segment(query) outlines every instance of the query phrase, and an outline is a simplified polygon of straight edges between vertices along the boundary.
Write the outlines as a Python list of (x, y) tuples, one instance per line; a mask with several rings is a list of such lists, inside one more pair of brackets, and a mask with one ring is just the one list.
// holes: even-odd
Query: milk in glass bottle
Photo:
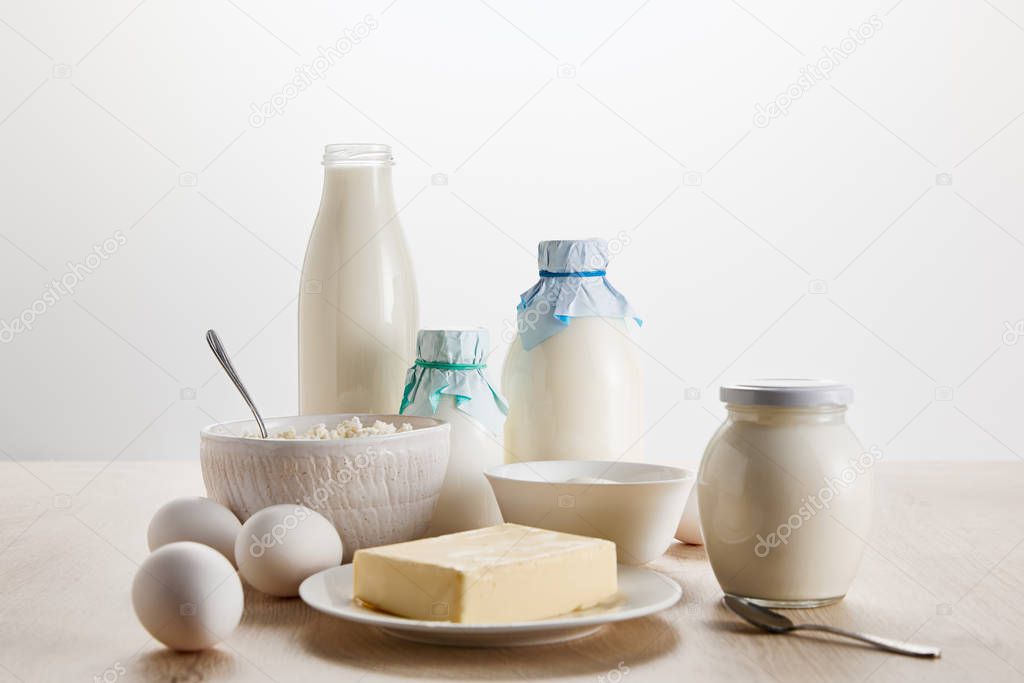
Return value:
[(420, 330), (417, 339), (417, 355), (415, 363), (408, 371), (400, 413), (404, 415), (432, 416), (451, 423), (450, 456), (444, 481), (427, 536), (445, 534), (499, 524), (502, 520), (493, 492), (483, 473), (487, 469), (500, 465), (503, 460), (500, 434), (507, 410), (505, 400), (490, 384), (485, 373), (489, 337), (485, 329), (477, 328), (454, 330)]
[(609, 255), (607, 242), (601, 239), (544, 241), (539, 244), (539, 281), (522, 295), (517, 311), (517, 336), (512, 344), (503, 370), (502, 388), (510, 406), (505, 428), (505, 458), (507, 462), (563, 459), (642, 460), (643, 408), (642, 374), (636, 349), (630, 339), (629, 320), (641, 323), (624, 296), (609, 283), (606, 277)]
[(410, 257), (396, 213), (391, 180), (392, 153), (389, 146), (381, 144), (328, 144), (323, 157), (324, 179), (321, 203), (306, 252), (299, 297), (299, 376), (300, 414), (319, 414), (343, 412), (395, 413), (400, 405), (405, 371), (414, 356), (414, 343), (418, 322), (418, 301)]

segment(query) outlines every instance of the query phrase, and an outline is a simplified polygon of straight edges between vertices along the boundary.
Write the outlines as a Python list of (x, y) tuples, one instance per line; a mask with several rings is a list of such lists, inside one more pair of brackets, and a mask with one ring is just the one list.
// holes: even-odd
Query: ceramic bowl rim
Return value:
[(250, 423), (255, 428), (255, 420), (251, 418), (209, 424), (200, 430), (201, 439), (224, 443), (245, 443), (251, 445), (277, 445), (290, 444), (299, 447), (336, 447), (343, 444), (363, 444), (371, 442), (391, 441), (408, 438), (414, 438), (425, 433), (441, 432), (450, 430), (450, 425), (447, 421), (427, 416), (354, 412), (350, 413), (335, 413), (272, 417), (264, 418), (264, 422), (289, 421), (318, 419), (325, 423), (353, 417), (380, 419), (388, 418), (384, 421), (399, 422), (411, 418), (428, 421), (432, 424), (405, 432), (398, 432), (391, 434), (339, 439), (287, 439), (270, 437), (263, 439), (212, 431), (216, 428), (228, 428)]
[[(543, 461), (524, 461), (513, 463), (508, 463), (485, 470), (484, 475), (488, 480), (513, 482), (522, 484), (551, 485), (562, 487), (589, 487), (593, 486), (608, 487), (668, 485), (685, 483), (696, 480), (696, 472), (690, 469), (652, 463), (644, 463), (590, 460), (547, 460)], [(654, 468), (676, 476), (664, 479), (649, 479), (633, 481), (583, 482), (555, 481), (539, 481), (506, 474), (506, 470), (514, 468), (521, 468), (536, 464), (543, 466), (543, 463), (601, 463), (609, 466)]]

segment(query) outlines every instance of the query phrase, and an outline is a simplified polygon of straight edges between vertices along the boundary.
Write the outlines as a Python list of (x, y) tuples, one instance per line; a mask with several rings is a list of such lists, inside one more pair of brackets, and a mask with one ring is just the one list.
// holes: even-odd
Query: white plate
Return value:
[(368, 609), (353, 599), (353, 566), (349, 564), (324, 570), (306, 579), (298, 589), (302, 600), (314, 609), (342, 619), (374, 626), (393, 636), (412, 641), (433, 644), (481, 647), (496, 646), (521, 646), (562, 642), (592, 634), (608, 623), (642, 617), (670, 607), (683, 595), (678, 584), (653, 570), (623, 565), (618, 566), (618, 595), (609, 603), (558, 617), (541, 620), (496, 624), (463, 624), (440, 621), (413, 620)]

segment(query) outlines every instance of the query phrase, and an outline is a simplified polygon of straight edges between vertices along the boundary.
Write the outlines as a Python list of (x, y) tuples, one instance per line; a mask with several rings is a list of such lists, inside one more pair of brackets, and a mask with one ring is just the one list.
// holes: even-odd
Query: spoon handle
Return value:
[(206, 339), (214, 355), (239, 392), (250, 409), (255, 419), (262, 438), (268, 438), (268, 433), (263, 420), (248, 391), (242, 382), (216, 332), (211, 328), (206, 334)]
[(875, 646), (884, 650), (900, 654), (919, 657), (932, 657), (936, 658), (941, 656), (940, 648), (903, 642), (874, 635), (859, 633), (825, 625), (815, 624), (803, 624), (794, 626), (794, 630), (805, 630), (825, 632), (861, 641)]

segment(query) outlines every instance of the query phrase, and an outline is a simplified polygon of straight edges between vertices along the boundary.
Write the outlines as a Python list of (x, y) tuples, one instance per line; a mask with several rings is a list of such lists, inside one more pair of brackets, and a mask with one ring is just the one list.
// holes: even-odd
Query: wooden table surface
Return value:
[(678, 606), (654, 616), (613, 625), (588, 638), (564, 644), (528, 648), (468, 649), (419, 645), (397, 640), (366, 626), (346, 623), (314, 612), (297, 599), (273, 599), (247, 589), (245, 614), (238, 630), (217, 648), (200, 654), (174, 654), (153, 641), (135, 619), (129, 597), (132, 576), (147, 553), (144, 534), (151, 515), (163, 502), (178, 496), (204, 494), (198, 462), (1, 463), (0, 478), (0, 681), (337, 681), (529, 679), (600, 681), (781, 681), (804, 680), (869, 681), (944, 680), (1024, 681), (1024, 463), (881, 463), (876, 466), (877, 502), (873, 534), (856, 582), (844, 602), (824, 609), (789, 613), (802, 619), (942, 646), (943, 658), (934, 662), (891, 655), (813, 635), (777, 636), (755, 632), (727, 613), (702, 548), (677, 544), (650, 566), (679, 582), (685, 594)]

